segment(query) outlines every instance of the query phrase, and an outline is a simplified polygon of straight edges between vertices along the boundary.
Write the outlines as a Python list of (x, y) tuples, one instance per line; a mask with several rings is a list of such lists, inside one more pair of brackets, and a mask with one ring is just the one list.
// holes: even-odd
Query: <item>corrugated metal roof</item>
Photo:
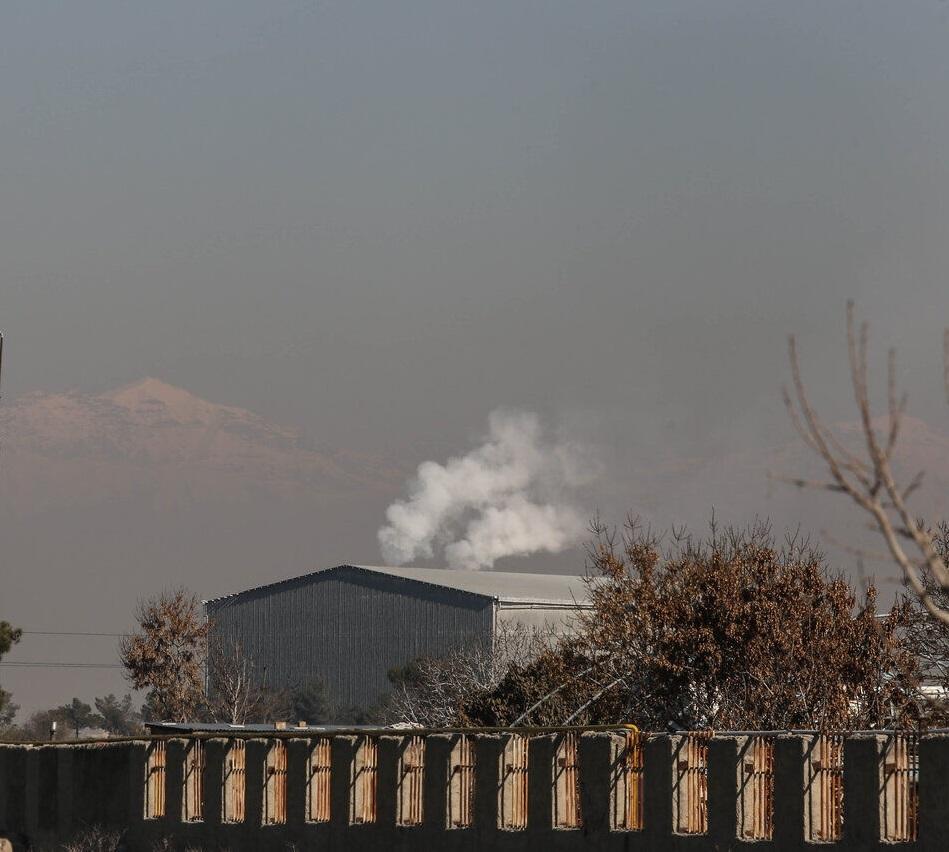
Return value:
[(587, 596), (583, 577), (571, 575), (555, 575), (518, 572), (474, 571), (355, 565), (344, 564), (207, 600), (205, 604), (214, 604), (224, 600), (262, 591), (336, 571), (349, 570), (363, 571), (465, 592), (498, 601), (506, 605), (537, 604), (571, 605), (576, 602), (583, 602)]

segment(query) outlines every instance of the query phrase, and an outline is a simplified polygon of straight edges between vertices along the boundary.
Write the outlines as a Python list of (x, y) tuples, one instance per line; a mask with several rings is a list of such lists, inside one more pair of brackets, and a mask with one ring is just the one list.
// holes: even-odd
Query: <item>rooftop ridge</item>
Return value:
[[(428, 568), (377, 566), (343, 563), (212, 598), (202, 601), (206, 607), (245, 595), (305, 581), (330, 572), (349, 570), (391, 577), (428, 586), (450, 589), (454, 591), (502, 602), (544, 603), (578, 603), (584, 596), (582, 592), (585, 578), (579, 575), (549, 574), (526, 572), (475, 571), (438, 568)], [(543, 584), (563, 586), (563, 592), (554, 594), (539, 588), (536, 595), (526, 591), (514, 593), (490, 588), (491, 580), (500, 581), (502, 585), (513, 581), (523, 583), (533, 580)], [(484, 590), (473, 590), (470, 583), (458, 584), (457, 579), (472, 580), (477, 579), (475, 586), (484, 586)], [(568, 588), (576, 583), (578, 595)]]

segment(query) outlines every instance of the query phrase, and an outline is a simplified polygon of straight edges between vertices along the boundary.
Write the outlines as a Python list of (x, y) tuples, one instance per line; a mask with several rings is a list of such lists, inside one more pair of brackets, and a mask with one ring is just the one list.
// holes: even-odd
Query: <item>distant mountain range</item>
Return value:
[(212, 403), (156, 379), (148, 378), (100, 395), (29, 393), (0, 408), (0, 463), (9, 501), (12, 496), (16, 512), (32, 513), (51, 502), (97, 501), (107, 496), (120, 496), (126, 489), (157, 488), (168, 499), (221, 499), (232, 502), (266, 490), (285, 498), (381, 490), (388, 491), (399, 486), (404, 472), (381, 460), (319, 446), (300, 430), (277, 425), (245, 409)]
[[(0, 529), (9, 545), (38, 523), (43, 528), (30, 545), (42, 549), (85, 516), (88, 529), (102, 529), (94, 547), (110, 563), (110, 537), (121, 538), (141, 526), (140, 545), (164, 529), (172, 541), (192, 543), (195, 552), (180, 554), (185, 563), (200, 557), (214, 575), (215, 554), (237, 566), (254, 554), (259, 564), (246, 568), (265, 579), (271, 564), (310, 548), (295, 568), (304, 569), (334, 554), (344, 559), (378, 560), (375, 535), (388, 502), (400, 494), (421, 458), (400, 463), (325, 446), (297, 428), (276, 424), (246, 409), (211, 402), (157, 379), (149, 378), (100, 394), (30, 392), (0, 407)], [(780, 527), (801, 523), (815, 532), (849, 513), (841, 496), (816, 497), (768, 477), (824, 475), (819, 463), (798, 439), (708, 457), (650, 456), (611, 468), (610, 477), (594, 484), (583, 498), (618, 517), (628, 509), (663, 527), (683, 521), (700, 528), (714, 507), (719, 519), (742, 522), (757, 514), (771, 516)], [(916, 418), (905, 417), (897, 464), (907, 479), (918, 470), (925, 470), (926, 484), (918, 508), (930, 518), (949, 515), (949, 436)], [(862, 440), (857, 423), (834, 426), (845, 442)], [(161, 557), (142, 545), (140, 555), (146, 564)]]
[[(100, 529), (94, 549), (107, 564), (113, 560), (109, 547), (137, 529), (139, 557), (147, 564), (166, 558), (168, 543), (154, 554), (146, 544), (161, 529), (182, 548), (187, 541), (195, 550), (179, 554), (185, 564), (199, 558), (210, 575), (219, 559), (238, 566), (254, 556), (258, 563), (245, 569), (264, 580), (291, 554), (301, 554), (296, 568), (303, 570), (336, 554), (343, 559), (378, 560), (375, 535), (388, 502), (400, 494), (421, 458), (400, 463), (325, 446), (296, 428), (279, 425), (243, 408), (213, 403), (157, 379), (149, 378), (100, 394), (28, 393), (0, 407), (0, 529), (9, 547), (37, 524), (30, 547), (43, 550), (84, 517), (87, 530)], [(663, 527), (682, 520), (699, 527), (714, 508), (720, 519), (742, 522), (757, 514), (772, 516), (780, 527), (801, 523), (815, 532), (849, 512), (841, 496), (816, 497), (768, 477), (823, 475), (820, 464), (798, 439), (774, 445), (742, 449), (709, 457), (651, 456), (612, 468), (609, 479), (594, 484), (583, 498), (618, 517), (628, 509)], [(918, 419), (906, 417), (899, 446), (898, 468), (907, 478), (921, 469), (927, 480), (918, 508), (930, 518), (949, 514), (949, 436)], [(857, 423), (834, 426), (845, 442), (862, 440)]]

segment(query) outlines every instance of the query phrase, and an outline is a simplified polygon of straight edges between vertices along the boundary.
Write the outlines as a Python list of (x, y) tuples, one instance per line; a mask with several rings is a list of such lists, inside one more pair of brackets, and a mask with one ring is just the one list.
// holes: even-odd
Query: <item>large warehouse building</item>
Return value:
[(338, 707), (367, 707), (377, 700), (389, 687), (387, 672), (422, 656), (437, 656), (476, 642), (490, 643), (500, 622), (513, 621), (531, 625), (564, 625), (584, 602), (586, 590), (583, 578), (576, 576), (342, 565), (207, 601), (207, 614), (212, 624), (212, 637), (220, 637), (250, 657), (267, 685), (292, 689), (316, 679), (323, 680)]

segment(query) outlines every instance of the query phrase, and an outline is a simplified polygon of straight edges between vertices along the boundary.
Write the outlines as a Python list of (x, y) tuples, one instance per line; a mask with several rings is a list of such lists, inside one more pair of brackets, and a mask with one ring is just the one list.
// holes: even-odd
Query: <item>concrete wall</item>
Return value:
[[(353, 825), (353, 797), (365, 795), (352, 778), (363, 736), (338, 735), (319, 754), (329, 755), (328, 822), (313, 823), (309, 785), (316, 739), (284, 736), (285, 760), (273, 760), (276, 737), (244, 739), (243, 757), (245, 804), (242, 823), (223, 823), (223, 779), (234, 739), (203, 738), (201, 821), (183, 822), (194, 781), (186, 781), (193, 740), (165, 739), (161, 790), (165, 816), (147, 819), (146, 775), (156, 740), (79, 745), (0, 745), (0, 837), (10, 837), (22, 848), (50, 849), (87, 825), (113, 825), (125, 832), (125, 849), (148, 850), (164, 837), (173, 840), (169, 848), (216, 850), (520, 850), (677, 850), (699, 852), (752, 848), (766, 852), (812, 848), (850, 850), (893, 848), (884, 838), (894, 814), (908, 807), (915, 839), (895, 845), (901, 850), (949, 850), (949, 735), (925, 735), (918, 742), (918, 770), (894, 776), (894, 739), (885, 735), (853, 735), (842, 742), (842, 837), (836, 842), (815, 842), (814, 782), (828, 762), (815, 751), (816, 737), (783, 735), (769, 740), (766, 756), (748, 736), (715, 736), (698, 764), (695, 749), (680, 735), (658, 735), (642, 739), (642, 774), (634, 784), (624, 772), (627, 741), (622, 733), (587, 732), (575, 738), (576, 750), (566, 753), (563, 733), (534, 733), (528, 739), (524, 772), (502, 759), (509, 734), (469, 734), (474, 766), (469, 828), (450, 828), (448, 813), (458, 813), (458, 733), (424, 735), (424, 770), (412, 782), (420, 797), (421, 825), (398, 826), (409, 784), (404, 752), (411, 738), (381, 731), (370, 739), (377, 745), (375, 820)], [(513, 788), (498, 791), (501, 779), (522, 784), (527, 823), (519, 830), (503, 830), (500, 817), (521, 794)], [(640, 830), (619, 830), (630, 788), (642, 799)], [(555, 827), (567, 813), (579, 812), (578, 828)], [(262, 825), (275, 808), (285, 823)], [(749, 840), (764, 824), (772, 839)], [(573, 794), (577, 808), (563, 810), (563, 801)], [(274, 784), (285, 777), (285, 783), (276, 794)]]

